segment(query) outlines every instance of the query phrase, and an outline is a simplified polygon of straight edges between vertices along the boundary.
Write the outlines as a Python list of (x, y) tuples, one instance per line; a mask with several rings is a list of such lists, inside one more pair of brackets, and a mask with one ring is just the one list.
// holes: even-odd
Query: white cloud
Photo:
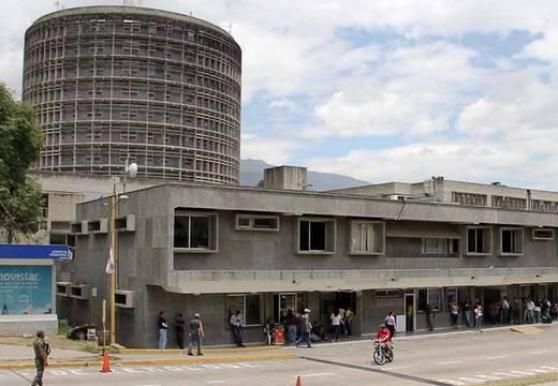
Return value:
[(300, 145), (299, 143), (293, 140), (277, 138), (267, 138), (249, 134), (243, 134), (241, 142), (241, 159), (257, 159), (262, 160), (270, 164), (277, 165), (289, 163), (292, 158), (292, 154)]

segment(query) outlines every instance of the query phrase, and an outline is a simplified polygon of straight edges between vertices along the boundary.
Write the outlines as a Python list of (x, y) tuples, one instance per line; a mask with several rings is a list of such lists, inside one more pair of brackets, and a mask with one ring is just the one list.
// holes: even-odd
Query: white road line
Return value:
[(508, 355), (497, 355), (499, 356), (494, 356), (484, 357), (484, 359), (489, 360), (501, 359), (509, 357)]
[(541, 354), (548, 353), (551, 351), (549, 350), (540, 350), (538, 351), (533, 351), (528, 353), (531, 355), (536, 355)]
[(527, 371), (513, 370), (510, 371), (510, 373), (522, 375), (527, 375), (527, 376), (531, 375), (535, 375), (535, 373)]
[(212, 381), (208, 381), (205, 383), (210, 384), (223, 384), (226, 382), (223, 380), (214, 380)]
[(484, 382), (485, 380), (481, 378), (477, 378), (470, 376), (469, 377), (465, 376), (466, 377), (458, 377), (458, 379), (462, 381), (475, 383)]
[(388, 366), (380, 368), (380, 370), (390, 371), (393, 370), (398, 370), (407, 369), (410, 367), (408, 366), (396, 366), (390, 367), (392, 366)]
[(450, 385), (458, 386), (462, 386), (466, 385), (465, 383), (453, 380), (445, 379), (439, 379), (438, 382), (443, 383), (452, 384)]
[(482, 375), (474, 375), (474, 377), (477, 377), (489, 380), (500, 380), (503, 378), (495, 375), (484, 375), (480, 374)]
[(513, 377), (511, 378), (517, 377), (521, 377), (521, 375), (507, 373), (505, 372), (494, 372), (493, 375), (500, 375), (504, 377)]
[(462, 363), (464, 361), (460, 360), (450, 360), (452, 361), (447, 361), (437, 362), (434, 364), (439, 365), (446, 365)]
[(324, 372), (322, 373), (315, 373), (301, 374), (301, 377), (311, 377), (326, 376), (335, 375), (335, 373), (329, 372)]

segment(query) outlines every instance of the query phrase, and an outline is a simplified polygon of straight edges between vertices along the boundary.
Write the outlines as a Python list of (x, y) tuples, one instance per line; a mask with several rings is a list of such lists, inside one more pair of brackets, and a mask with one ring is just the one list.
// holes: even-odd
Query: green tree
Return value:
[(42, 139), (41, 131), (31, 107), (21, 102), (16, 102), (7, 88), (0, 82), (0, 227), (7, 231), (8, 242), (12, 243), (17, 231), (27, 233), (36, 228), (36, 223), (41, 214), (41, 204), (42, 196), (39, 185), (26, 174), (32, 163), (39, 158)]

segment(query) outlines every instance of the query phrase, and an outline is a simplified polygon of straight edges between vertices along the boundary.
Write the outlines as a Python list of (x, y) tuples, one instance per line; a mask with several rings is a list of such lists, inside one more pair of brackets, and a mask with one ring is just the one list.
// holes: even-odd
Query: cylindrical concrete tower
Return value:
[(114, 6), (95, 6), (63, 10), (41, 17), (26, 31), (23, 85), (23, 100), (34, 108), (44, 132), (43, 149), (35, 170), (105, 175), (119, 174), (127, 160), (139, 164), (139, 176), (176, 180), (230, 184), (238, 184), (240, 146), (241, 49), (229, 33), (214, 25), (190, 16), (147, 8)]

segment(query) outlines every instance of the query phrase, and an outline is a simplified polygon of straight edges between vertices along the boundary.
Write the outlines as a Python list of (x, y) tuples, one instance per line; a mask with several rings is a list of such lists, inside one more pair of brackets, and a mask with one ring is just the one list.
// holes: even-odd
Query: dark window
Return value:
[(427, 290), (425, 289), (419, 289), (418, 292), (418, 296), (417, 309), (420, 311), (424, 311), (426, 310), (427, 300)]
[(202, 248), (209, 249), (209, 232), (210, 222), (208, 217), (191, 217), (191, 237), (190, 248)]
[(520, 230), (503, 229), (501, 232), (501, 252), (506, 253), (515, 254), (523, 252), (522, 237), (522, 231)]
[(261, 324), (260, 295), (246, 295), (245, 299), (246, 303), (245, 307), (246, 311), (245, 321), (246, 325)]
[(301, 221), (300, 224), (300, 250), (302, 251), (306, 251), (310, 250), (309, 238), (310, 230), (310, 222), (306, 221)]
[(254, 228), (263, 229), (277, 229), (278, 226), (276, 218), (266, 218), (268, 217), (263, 218), (255, 217), (253, 226)]
[(189, 248), (189, 222), (190, 218), (185, 216), (175, 216), (174, 233), (174, 246), (178, 248)]
[(326, 250), (326, 222), (310, 222), (310, 250)]
[(250, 227), (250, 218), (246, 217), (239, 217), (238, 220), (238, 224), (237, 222), (238, 227)]
[(470, 253), (490, 253), (489, 246), (489, 237), (488, 235), (489, 229), (485, 228), (475, 228), (471, 229), (468, 229), (468, 244), (467, 251)]

